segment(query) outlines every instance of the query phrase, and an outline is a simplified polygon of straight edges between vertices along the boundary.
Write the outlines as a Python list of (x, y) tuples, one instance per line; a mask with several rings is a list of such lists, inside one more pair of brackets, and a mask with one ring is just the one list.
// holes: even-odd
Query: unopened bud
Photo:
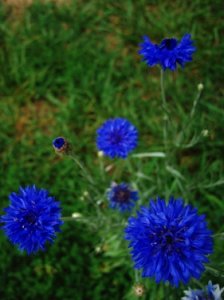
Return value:
[(106, 173), (107, 172), (111, 172), (109, 171), (113, 170), (114, 166), (115, 165), (111, 164), (109, 165), (105, 168)]
[(95, 203), (99, 206), (103, 203), (101, 202), (103, 201), (99, 200)]
[(204, 89), (204, 85), (201, 83), (199, 83), (197, 87), (198, 89), (198, 91), (202, 91)]
[(56, 153), (59, 154), (69, 154), (69, 153), (71, 149), (71, 147), (67, 140), (63, 137), (58, 137), (54, 139), (52, 143), (53, 147), (54, 148)]
[(95, 248), (95, 252), (98, 253), (102, 252), (102, 250), (101, 246), (96, 246)]
[(88, 191), (84, 191), (83, 194), (84, 197), (88, 197), (89, 196), (89, 192)]
[(204, 129), (204, 131), (203, 129), (201, 133), (203, 137), (207, 137), (209, 133), (208, 129)]
[(98, 153), (97, 154), (99, 158), (102, 158), (104, 156), (104, 152), (102, 151), (98, 151)]
[(145, 291), (145, 289), (143, 285), (141, 284), (137, 284), (133, 287), (134, 291), (134, 294), (138, 297), (142, 297), (144, 295)]
[(77, 218), (81, 218), (82, 216), (80, 213), (76, 212), (75, 211), (72, 215), (72, 218), (77, 219)]

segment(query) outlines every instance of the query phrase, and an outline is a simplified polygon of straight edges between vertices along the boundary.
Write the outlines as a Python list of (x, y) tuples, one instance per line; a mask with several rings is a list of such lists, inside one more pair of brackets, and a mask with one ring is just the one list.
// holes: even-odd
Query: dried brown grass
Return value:
[[(31, 4), (33, 4), (31, 3), (35, 1), (33, 0), (3, 0), (3, 4), (4, 3), (11, 6), (18, 7), (23, 7), (23, 8)], [(69, 0), (42, 0), (40, 1), (44, 3), (49, 2), (54, 2), (58, 4), (64, 4), (69, 3)]]
[[(11, 6), (17, 9), (23, 9), (25, 8), (34, 2), (34, 0), (3, 0), (3, 3), (7, 5)], [(51, 2), (55, 2), (55, 3), (60, 5), (63, 4), (67, 4), (71, 1), (69, 0), (39, 0), (44, 3)]]
[[(36, 0), (3, 0), (3, 4), (7, 5), (7, 6), (11, 7), (13, 15), (21, 15), (24, 11), (25, 7), (26, 8), (34, 2)], [(43, 3), (53, 2), (59, 5), (63, 5), (71, 3), (70, 2), (70, 0), (38, 0)]]

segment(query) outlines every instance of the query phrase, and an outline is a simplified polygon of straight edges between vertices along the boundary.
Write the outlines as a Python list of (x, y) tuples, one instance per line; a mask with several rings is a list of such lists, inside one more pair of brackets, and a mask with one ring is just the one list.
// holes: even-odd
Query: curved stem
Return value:
[[(102, 198), (102, 195), (96, 184), (96, 182), (93, 178), (88, 170), (81, 162), (76, 156), (74, 153), (71, 153), (69, 156), (78, 166), (80, 169), (82, 173), (82, 176), (90, 183), (89, 188), (89, 189), (93, 191), (96, 196), (97, 194), (98, 200)], [(94, 205), (98, 214), (101, 214), (100, 210), (97, 204), (97, 203), (98, 202), (93, 200), (94, 194), (87, 198), (92, 201), (89, 202)]]
[(201, 96), (202, 91), (200, 90), (198, 90), (198, 91), (195, 98), (193, 102), (192, 108), (191, 110), (189, 119), (187, 125), (186, 125), (184, 129), (183, 127), (182, 135), (184, 135), (187, 131), (191, 127), (193, 119), (195, 114), (196, 108), (198, 104), (199, 100)]
[(88, 171), (85, 167), (74, 154), (70, 154), (69, 156), (70, 156), (72, 160), (76, 163), (82, 172), (82, 174), (89, 182), (89, 184), (90, 182), (93, 186), (95, 183), (92, 177)]

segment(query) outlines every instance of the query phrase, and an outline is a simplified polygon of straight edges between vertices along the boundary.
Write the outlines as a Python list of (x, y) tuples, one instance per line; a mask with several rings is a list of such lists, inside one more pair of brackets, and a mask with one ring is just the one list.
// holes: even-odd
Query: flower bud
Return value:
[(203, 129), (201, 132), (201, 133), (203, 137), (207, 137), (209, 134), (209, 133), (208, 129)]
[(95, 252), (98, 254), (102, 252), (102, 247), (99, 245), (95, 247)]
[(199, 83), (197, 87), (198, 89), (198, 91), (202, 91), (204, 89), (204, 85), (201, 83)]
[(81, 218), (82, 216), (80, 213), (76, 212), (75, 211), (72, 215), (72, 218), (77, 219), (77, 218)]
[(99, 159), (100, 158), (104, 157), (104, 152), (102, 151), (98, 151), (97, 156), (98, 154)]
[(54, 139), (52, 143), (53, 147), (54, 148), (56, 153), (59, 154), (67, 154), (69, 153), (71, 149), (70, 145), (67, 140), (63, 137), (58, 137)]
[(145, 289), (143, 285), (138, 283), (139, 284), (137, 284), (133, 287), (134, 291), (134, 294), (138, 297), (142, 297), (145, 293)]
[(88, 197), (89, 196), (89, 192), (88, 191), (84, 191), (83, 194), (84, 197)]

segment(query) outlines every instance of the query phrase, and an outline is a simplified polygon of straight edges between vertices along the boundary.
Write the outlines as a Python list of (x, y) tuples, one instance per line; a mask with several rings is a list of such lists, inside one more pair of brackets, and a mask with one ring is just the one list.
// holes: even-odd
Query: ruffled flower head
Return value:
[(120, 210), (122, 212), (131, 210), (135, 204), (135, 202), (139, 199), (137, 191), (132, 189), (131, 188), (128, 184), (124, 183), (119, 184), (113, 183), (112, 183), (111, 187), (108, 192), (107, 195), (108, 199), (110, 203), (110, 207), (113, 208)]
[(142, 277), (155, 277), (157, 283), (169, 281), (173, 286), (178, 286), (180, 282), (187, 283), (191, 277), (199, 279), (204, 269), (204, 263), (208, 262), (207, 256), (212, 252), (213, 248), (212, 232), (208, 230), (204, 215), (198, 215), (197, 210), (189, 205), (184, 206), (183, 201), (179, 199), (170, 198), (168, 204), (162, 198), (155, 201), (151, 201), (149, 207), (144, 207), (137, 213), (137, 217), (129, 217), (128, 224), (126, 230), (126, 239), (130, 241), (131, 253), (135, 264), (135, 268), (143, 270)]
[(53, 197), (49, 196), (48, 191), (43, 189), (39, 189), (34, 186), (28, 186), (20, 189), (18, 193), (11, 193), (9, 197), (11, 203), (5, 210), (6, 214), (0, 218), (4, 224), (3, 229), (11, 242), (19, 247), (19, 249), (25, 251), (29, 254), (37, 252), (39, 250), (44, 250), (46, 242), (52, 242), (56, 236), (56, 232), (60, 231), (60, 227), (63, 222), (61, 220), (61, 211), (59, 203)]
[(127, 120), (123, 118), (113, 118), (115, 119), (110, 119), (105, 122), (97, 131), (97, 139), (96, 141), (98, 149), (111, 158), (121, 158), (125, 159), (131, 151), (133, 151), (137, 145), (138, 139), (138, 132), (134, 125)]
[(203, 289), (199, 290), (195, 290), (189, 289), (185, 291), (184, 290), (185, 296), (180, 299), (184, 300), (222, 300), (221, 294), (223, 293), (224, 289), (223, 287), (221, 290), (218, 284), (213, 285), (211, 281), (209, 281), (208, 285)]
[(151, 67), (155, 65), (159, 64), (164, 70), (169, 69), (173, 71), (176, 70), (178, 63), (182, 68), (188, 62), (192, 61), (192, 55), (196, 50), (191, 39), (191, 34), (185, 34), (179, 43), (176, 38), (166, 38), (158, 45), (152, 43), (150, 39), (146, 35), (144, 38), (144, 42), (140, 44), (140, 49), (139, 54), (143, 56), (143, 60)]

